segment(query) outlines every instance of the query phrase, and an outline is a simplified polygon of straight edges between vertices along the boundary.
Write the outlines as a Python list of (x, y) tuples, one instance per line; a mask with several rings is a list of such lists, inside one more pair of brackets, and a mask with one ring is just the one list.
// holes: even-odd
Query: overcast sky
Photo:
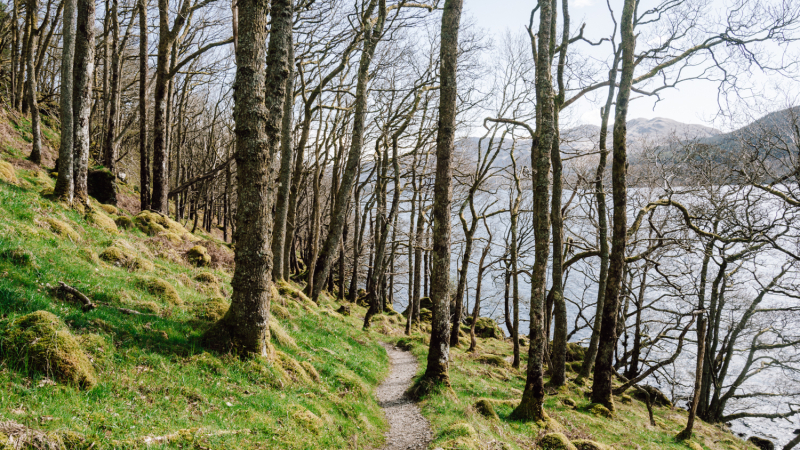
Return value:
[[(722, 128), (728, 128), (723, 122), (711, 123), (718, 109), (716, 83), (705, 81), (693, 81), (684, 83), (664, 94), (661, 101), (656, 104), (650, 98), (639, 98), (632, 103), (628, 115), (629, 119), (663, 117), (686, 123), (695, 123)], [(535, 0), (465, 0), (464, 5), (466, 16), (472, 19), (476, 25), (494, 37), (495, 44), (506, 30), (514, 32), (523, 31), (528, 22), (531, 9), (535, 4)], [(581, 23), (587, 22), (585, 35), (594, 41), (608, 34), (611, 24), (605, 0), (573, 0), (570, 4), (570, 13), (573, 29), (577, 30)], [(599, 106), (585, 102), (571, 107), (570, 115), (575, 122), (599, 124)], [(610, 0), (618, 17), (622, 7), (622, 0)], [(724, 0), (713, 0), (721, 5)], [(652, 3), (647, 0), (642, 0), (643, 4)], [(584, 44), (585, 50), (590, 48)]]

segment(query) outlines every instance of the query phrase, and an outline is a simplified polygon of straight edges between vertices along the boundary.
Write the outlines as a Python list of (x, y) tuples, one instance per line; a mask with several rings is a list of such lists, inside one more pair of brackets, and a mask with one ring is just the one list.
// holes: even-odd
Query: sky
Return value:
[[(717, 84), (709, 81), (692, 81), (681, 84), (665, 93), (657, 104), (651, 98), (638, 98), (631, 103), (628, 119), (642, 118), (649, 119), (661, 117), (685, 123), (693, 123), (716, 127), (724, 130), (730, 127), (718, 118), (714, 121), (719, 108), (717, 98)], [(513, 33), (523, 31), (528, 22), (531, 9), (535, 5), (535, 0), (464, 0), (465, 16), (474, 21), (475, 25), (494, 37), (495, 43), (508, 29)], [(605, 0), (571, 0), (570, 5), (570, 14), (573, 28), (577, 29), (581, 23), (587, 22), (585, 36), (595, 41), (608, 34), (611, 24)], [(570, 116), (577, 123), (599, 124), (599, 105), (584, 101), (571, 106)], [(622, 6), (622, 0), (610, 0), (616, 14), (620, 13)], [(719, 7), (724, 7), (723, 0), (712, 0)], [(770, 82), (765, 76), (759, 83), (766, 85)], [(647, 0), (643, 0), (642, 4), (655, 3)], [(584, 48), (590, 48), (584, 44)]]

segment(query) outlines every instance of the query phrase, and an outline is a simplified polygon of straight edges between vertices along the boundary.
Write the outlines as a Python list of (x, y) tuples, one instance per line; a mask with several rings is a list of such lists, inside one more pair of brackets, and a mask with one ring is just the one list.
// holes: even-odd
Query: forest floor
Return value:
[[(737, 450), (756, 449), (721, 426), (698, 423), (692, 442), (677, 442), (672, 438), (685, 424), (686, 412), (672, 406), (655, 407), (656, 426), (650, 426), (643, 402), (620, 396), (614, 418), (596, 414), (587, 398), (588, 387), (570, 381), (564, 389), (548, 392), (544, 408), (553, 420), (544, 424), (516, 422), (508, 417), (520, 398), (525, 379), (526, 346), (521, 368), (510, 367), (511, 344), (506, 339), (480, 338), (476, 352), (465, 352), (467, 328), (460, 329), (462, 346), (451, 349), (450, 373), (452, 389), (428, 396), (414, 405), (402, 393), (425, 368), (430, 328), (425, 322), (404, 337), (405, 318), (392, 310), (374, 317), (370, 331), (361, 330), (365, 309), (352, 304), (350, 316), (338, 313), (340, 302), (326, 293), (317, 305), (302, 294), (302, 283), (281, 283), (273, 292), (270, 322), (273, 358), (244, 360), (203, 350), (200, 337), (227, 310), (231, 289), (232, 250), (204, 229), (190, 234), (181, 224), (128, 207), (115, 208), (92, 201), (90, 210), (81, 212), (50, 200), (54, 175), (24, 160), (30, 145), (30, 123), (22, 117), (2, 113), (0, 117), (0, 450), (23, 447), (22, 439), (30, 448), (103, 449), (170, 448), (219, 449), (306, 449), (431, 448), (479, 450), (544, 448), (540, 438), (557, 430), (581, 450), (641, 450), (674, 449)], [(70, 372), (41, 364), (36, 356), (68, 349)], [(203, 245), (211, 259), (208, 266), (198, 267), (189, 261), (192, 248)], [(92, 300), (97, 307), (87, 311), (77, 297), (58, 286), (63, 281)], [(51, 156), (59, 138), (45, 121), (43, 129)], [(124, 198), (136, 198), (133, 186), (122, 185)], [(573, 380), (579, 360), (568, 364)]]

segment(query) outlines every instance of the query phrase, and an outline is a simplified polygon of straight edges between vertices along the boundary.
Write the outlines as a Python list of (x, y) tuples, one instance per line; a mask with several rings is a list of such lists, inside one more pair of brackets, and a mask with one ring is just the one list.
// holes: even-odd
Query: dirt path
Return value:
[(429, 423), (422, 415), (417, 405), (404, 394), (417, 370), (416, 358), (409, 352), (401, 350), (389, 344), (383, 344), (389, 356), (391, 367), (389, 377), (377, 388), (377, 395), (380, 405), (384, 410), (386, 418), (390, 425), (390, 428), (386, 435), (386, 441), (382, 450), (417, 450), (427, 449), (432, 437)]

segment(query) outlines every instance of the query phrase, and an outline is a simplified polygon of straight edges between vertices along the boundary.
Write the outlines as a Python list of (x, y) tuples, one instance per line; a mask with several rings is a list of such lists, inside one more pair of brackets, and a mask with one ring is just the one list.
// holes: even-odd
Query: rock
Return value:
[(483, 338), (489, 338), (504, 339), (504, 335), (502, 330), (493, 319), (485, 317), (481, 317), (477, 319), (475, 326), (475, 332), (476, 336)]
[(413, 349), (413, 343), (411, 339), (407, 338), (401, 338), (395, 343), (395, 347), (405, 351), (409, 351)]
[(498, 419), (498, 416), (494, 409), (493, 405), (490, 400), (484, 399), (479, 399), (474, 405), (477, 412), (486, 418), (491, 419)]
[(756, 436), (752, 436), (748, 438), (748, 441), (757, 447), (762, 450), (774, 450), (775, 448), (774, 443), (767, 439)]
[(158, 278), (143, 278), (138, 281), (138, 285), (143, 288), (152, 295), (156, 296), (167, 303), (174, 305), (182, 305), (183, 301), (173, 286), (168, 282)]
[(576, 446), (569, 441), (566, 436), (561, 433), (551, 433), (545, 435), (539, 442), (539, 447), (544, 450), (577, 450)]
[(565, 406), (572, 408), (574, 408), (577, 406), (577, 402), (574, 400), (570, 398), (563, 398), (561, 401), (561, 403)]
[(335, 311), (338, 313), (343, 315), (344, 316), (350, 316), (351, 314), (351, 309), (349, 304), (341, 304), (341, 306)]
[(88, 170), (87, 183), (88, 194), (102, 204), (117, 205), (117, 200), (118, 188), (115, 175), (109, 170), (104, 168)]
[(71, 226), (66, 223), (56, 219), (52, 218), (44, 218), (45, 222), (49, 225), (52, 231), (56, 234), (60, 236), (68, 238), (74, 242), (80, 241), (80, 236)]
[(16, 176), (16, 172), (13, 166), (9, 163), (3, 160), (0, 160), (0, 181), (2, 181), (11, 184), (17, 184), (18, 180)]
[(226, 313), (229, 307), (228, 303), (224, 298), (216, 297), (208, 300), (198, 306), (196, 310), (196, 314), (198, 318), (214, 322), (220, 320)]
[(570, 442), (579, 450), (611, 450), (611, 447), (591, 440), (583, 439), (577, 439)]
[(135, 252), (130, 244), (123, 240), (116, 240), (99, 255), (99, 259), (118, 267), (126, 268), (130, 271), (143, 272), (151, 271), (155, 268), (151, 262), (138, 256)]
[(100, 206), (107, 214), (112, 215), (118, 215), (120, 214), (118, 209), (116, 206), (108, 204), (101, 204)]
[(591, 404), (588, 411), (597, 416), (601, 416), (607, 418), (613, 418), (613, 413), (609, 409), (604, 406), (600, 404)]
[(632, 402), (632, 397), (626, 394), (624, 394), (620, 396), (620, 399), (621, 403), (626, 404), (631, 404)]
[(151, 211), (143, 211), (134, 217), (133, 222), (141, 231), (150, 236), (169, 233), (173, 236), (177, 237), (177, 239), (190, 238), (188, 231), (179, 223), (162, 214)]
[(207, 267), (211, 262), (211, 257), (208, 253), (206, 248), (200, 245), (195, 245), (186, 253), (186, 257), (189, 263), (197, 267)]
[(430, 323), (432, 320), (432, 311), (426, 308), (421, 308), (420, 311), (420, 321), (426, 323)]
[(118, 228), (114, 220), (112, 219), (103, 212), (99, 210), (91, 210), (86, 216), (86, 220), (94, 225), (101, 230), (107, 233), (114, 234), (118, 234)]
[(432, 300), (428, 297), (421, 297), (419, 300), (420, 305), (420, 309), (424, 308), (432, 311), (433, 309), (433, 304)]
[(583, 360), (585, 356), (586, 348), (581, 346), (577, 343), (569, 342), (567, 345), (566, 362), (584, 361)]
[(5, 359), (16, 362), (17, 367), (25, 367), (62, 382), (86, 389), (93, 387), (96, 383), (94, 368), (78, 342), (63, 322), (55, 315), (46, 311), (38, 311), (21, 317), (8, 324), (8, 328), (0, 338)]
[(194, 280), (200, 283), (207, 284), (215, 284), (213, 285), (219, 284), (219, 279), (213, 274), (209, 272), (201, 272), (194, 276)]
[[(642, 386), (642, 388), (647, 391), (650, 396), (650, 399), (653, 405), (666, 407), (670, 408), (672, 407), (672, 403), (668, 397), (661, 391), (654, 387), (647, 385)], [(647, 401), (644, 394), (638, 390), (634, 390), (632, 393), (632, 397), (643, 402)]]
[(509, 366), (509, 364), (502, 356), (490, 354), (486, 354), (479, 357), (477, 361), (481, 363), (505, 368)]
[(115, 221), (116, 226), (117, 225), (118, 229), (128, 230), (132, 228), (133, 226), (133, 222), (130, 218), (123, 216), (116, 218)]

